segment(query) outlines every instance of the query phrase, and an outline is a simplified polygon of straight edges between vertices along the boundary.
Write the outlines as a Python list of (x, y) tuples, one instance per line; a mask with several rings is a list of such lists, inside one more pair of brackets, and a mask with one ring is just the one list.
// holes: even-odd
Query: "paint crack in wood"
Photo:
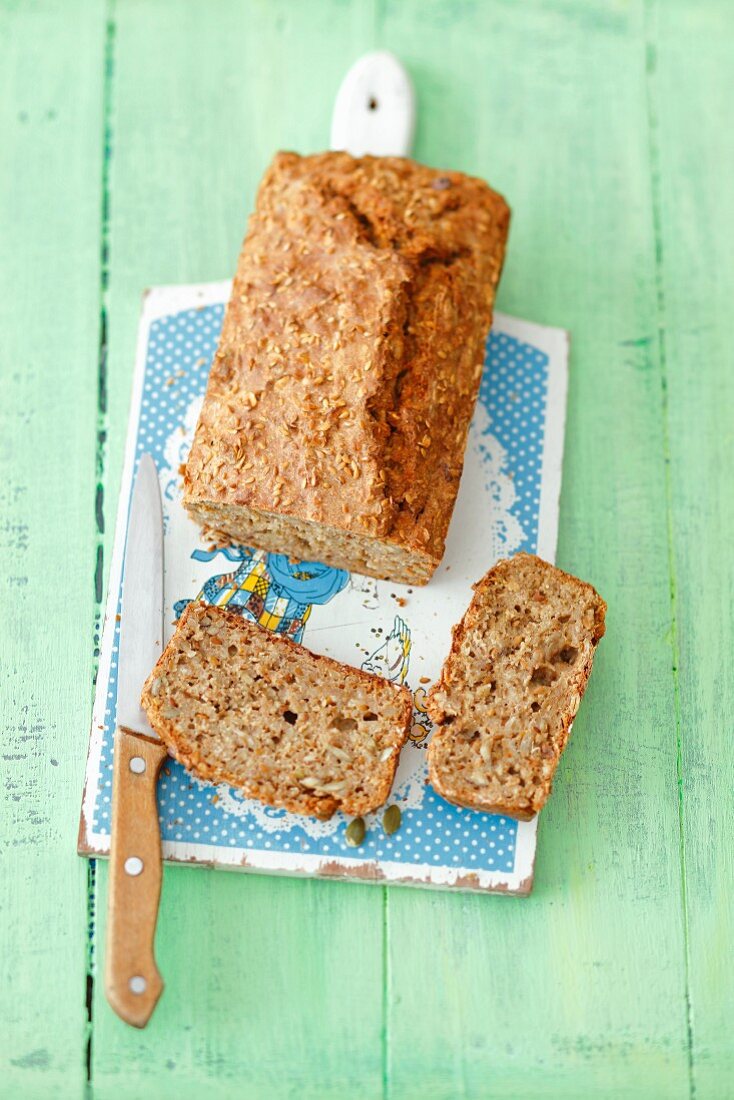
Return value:
[(651, 200), (655, 255), (655, 283), (658, 326), (658, 355), (661, 379), (661, 402), (669, 584), (670, 590), (671, 625), (670, 629), (676, 741), (676, 774), (678, 790), (678, 810), (681, 892), (684, 945), (686, 1040), (690, 1098), (695, 1100), (696, 1092), (690, 974), (690, 935), (686, 875), (685, 817), (684, 803), (681, 704), (679, 674), (680, 652), (677, 624), (677, 589), (673, 525), (673, 498), (670, 459), (670, 423), (668, 389), (666, 333), (665, 329), (666, 309), (663, 273), (663, 237), (661, 207), (661, 170), (658, 140), (658, 119), (654, 88), (657, 65), (657, 47), (654, 40), (656, 0), (643, 0), (645, 32), (645, 80), (651, 189)]
[[(108, 303), (110, 256), (110, 169), (112, 154), (112, 105), (115, 39), (114, 0), (107, 0), (105, 28), (102, 124), (101, 226), (100, 231), (99, 335), (98, 344), (96, 448), (95, 463), (96, 480), (94, 506), (96, 538), (94, 580), (95, 606), (93, 641), (93, 683), (97, 677), (104, 595), (104, 564), (105, 504), (104, 481), (106, 470), (106, 457), (108, 402), (107, 372), (108, 368)], [(85, 1035), (86, 1096), (93, 1095), (93, 1010), (96, 969), (96, 907), (97, 899), (96, 860), (90, 859), (88, 868), (87, 889), (87, 967), (85, 977), (85, 1005), (87, 1021)]]

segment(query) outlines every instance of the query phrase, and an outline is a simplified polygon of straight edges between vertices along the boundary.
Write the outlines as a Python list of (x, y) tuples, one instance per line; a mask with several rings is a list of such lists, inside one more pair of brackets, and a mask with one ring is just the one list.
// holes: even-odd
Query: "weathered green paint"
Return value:
[[(90, 701), (97, 539), (104, 585), (122, 457), (140, 293), (146, 284), (217, 279), (231, 272), (259, 175), (275, 147), (324, 148), (333, 97), (347, 64), (375, 45), (393, 48), (411, 68), (419, 96), (418, 157), (485, 175), (510, 198), (515, 215), (500, 304), (507, 312), (570, 328), (573, 340), (558, 562), (593, 580), (610, 602), (609, 631), (540, 831), (535, 892), (527, 901), (445, 895), (166, 868), (157, 945), (168, 988), (147, 1031), (125, 1029), (93, 986), (91, 1098), (266, 1098), (651, 1097), (719, 1098), (734, 1092), (734, 1017), (731, 709), (734, 392), (730, 314), (734, 285), (734, 139), (730, 132), (734, 13), (727, 2), (542, 0), (270, 0), (69, 2), (0, 0), (0, 148), (2, 427), (3, 750), (2, 894), (0, 1096), (84, 1096), (87, 870), (73, 850)], [(96, 959), (104, 952), (105, 866), (91, 886)], [(97, 401), (101, 305), (107, 320), (106, 408)], [(111, 145), (103, 172), (104, 114)]]
[(669, 10), (664, 4), (650, 13), (650, 83), (651, 144), (654, 154), (653, 190), (660, 261), (658, 279), (658, 332), (665, 387), (666, 441), (677, 701), (684, 846), (692, 1072), (698, 1098), (734, 1095), (734, 969), (731, 962), (734, 939), (734, 865), (732, 779), (734, 775), (734, 677), (731, 670), (734, 651), (734, 328), (731, 317), (734, 282), (734, 136), (728, 121), (734, 96), (732, 9), (726, 3), (689, 8), (682, 3)]
[(83, 1095), (86, 1071), (87, 868), (73, 853), (92, 692), (94, 608), (94, 462), (98, 325), (102, 12), (82, 0), (62, 4), (0, 4), (0, 719), (0, 1096), (13, 1100)]
[[(511, 197), (514, 220), (500, 303), (505, 311), (568, 327), (573, 337), (558, 562), (593, 581), (609, 601), (608, 631), (550, 803), (540, 822), (535, 889), (527, 904), (446, 897), (429, 906), (413, 894), (390, 895), (391, 1078), (395, 1096), (406, 1095), (418, 1080), (425, 1096), (681, 1097), (689, 1094), (681, 906), (674, 694), (671, 671), (669, 575), (660, 377), (655, 345), (656, 270), (645, 103), (644, 26), (640, 7), (539, 6), (475, 8), (476, 32), (469, 39), (451, 27), (442, 44), (448, 72), (462, 68), (464, 81), (435, 98), (435, 131), (424, 135), (418, 154), (436, 160), (452, 117), (463, 115), (471, 88), (473, 141), (454, 150), (455, 161), (492, 179)], [(419, 51), (438, 31), (426, 16), (417, 35), (402, 4), (386, 29), (398, 52)], [(435, 982), (413, 980), (434, 968)]]

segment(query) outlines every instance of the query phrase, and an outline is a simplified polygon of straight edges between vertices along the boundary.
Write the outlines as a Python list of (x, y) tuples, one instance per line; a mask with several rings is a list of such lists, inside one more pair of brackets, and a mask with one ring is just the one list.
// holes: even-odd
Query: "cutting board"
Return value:
[(221, 868), (469, 890), (526, 894), (531, 888), (537, 824), (458, 808), (442, 800), (426, 783), (426, 748), (432, 731), (424, 700), (449, 648), (451, 626), (461, 618), (470, 598), (472, 584), (499, 558), (523, 549), (554, 560), (563, 446), (568, 341), (565, 332), (497, 315), (487, 344), (485, 367), (445, 557), (430, 584), (421, 588), (376, 581), (314, 562), (306, 569), (281, 555), (246, 546), (215, 550), (206, 545), (181, 505), (180, 466), (187, 456), (231, 285), (224, 283), (156, 288), (146, 293), (140, 323), (131, 410), (81, 816), (79, 852), (92, 856), (108, 855), (122, 556), (134, 467), (141, 453), (153, 454), (159, 473), (164, 508), (166, 620), (168, 636), (187, 600), (196, 598), (230, 606), (271, 629), (285, 629), (309, 648), (408, 685), (415, 700), (412, 732), (402, 755), (391, 799), (402, 811), (402, 828), (386, 837), (378, 814), (368, 815), (366, 841), (356, 850), (345, 842), (346, 817), (338, 813), (327, 823), (267, 807), (228, 788), (200, 782), (171, 760), (159, 780), (158, 801), (164, 859)]

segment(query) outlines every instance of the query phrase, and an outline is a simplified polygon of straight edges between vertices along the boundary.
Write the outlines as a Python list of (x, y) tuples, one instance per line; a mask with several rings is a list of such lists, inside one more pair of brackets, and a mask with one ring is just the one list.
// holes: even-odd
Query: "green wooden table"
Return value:
[[(734, 471), (734, 10), (728, 0), (688, 3), (671, 0), (216, 0), (0, 0), (0, 553), (2, 710), (0, 853), (0, 1097), (11, 1098), (338, 1100), (485, 1097), (728, 1097), (734, 1095), (732, 618)], [(348, 63), (378, 45), (396, 50), (414, 76), (419, 99), (418, 158), (484, 175), (511, 200), (515, 218), (499, 304), (503, 311), (572, 330), (571, 376), (558, 561), (596, 584), (610, 604), (608, 635), (540, 830), (535, 891), (528, 901), (167, 869), (157, 940), (167, 990), (147, 1031), (128, 1030), (107, 1007), (100, 982), (108, 870), (77, 858), (75, 844), (99, 626), (120, 474), (141, 290), (148, 284), (213, 280), (231, 274), (258, 178), (276, 147), (313, 151), (326, 146), (332, 99)]]

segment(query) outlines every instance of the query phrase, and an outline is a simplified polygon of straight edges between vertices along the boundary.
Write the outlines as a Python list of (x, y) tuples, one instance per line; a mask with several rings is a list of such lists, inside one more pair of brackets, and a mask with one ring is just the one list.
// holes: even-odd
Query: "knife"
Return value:
[(150, 726), (139, 701), (143, 684), (161, 653), (163, 637), (163, 526), (159, 480), (154, 460), (147, 453), (140, 459), (131, 500), (124, 564), (118, 662), (117, 719), (114, 753), (110, 869), (105, 976), (106, 997), (112, 1008), (126, 1022), (141, 1029), (148, 1023), (164, 985), (154, 958), (154, 938), (161, 887), (161, 845), (155, 787), (166, 750)]

